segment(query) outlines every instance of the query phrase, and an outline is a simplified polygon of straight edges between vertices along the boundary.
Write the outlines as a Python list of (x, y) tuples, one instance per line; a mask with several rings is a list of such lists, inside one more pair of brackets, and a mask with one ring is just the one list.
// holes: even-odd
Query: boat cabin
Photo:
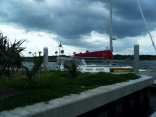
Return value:
[(63, 70), (64, 70), (64, 65), (67, 64), (65, 65), (70, 65), (72, 61), (76, 61), (75, 62), (77, 66), (87, 65), (85, 61), (83, 60), (85, 59), (78, 59), (70, 57), (71, 58), (63, 57), (57, 57), (57, 63), (55, 64), (57, 64), (55, 69), (58, 70), (58, 69)]

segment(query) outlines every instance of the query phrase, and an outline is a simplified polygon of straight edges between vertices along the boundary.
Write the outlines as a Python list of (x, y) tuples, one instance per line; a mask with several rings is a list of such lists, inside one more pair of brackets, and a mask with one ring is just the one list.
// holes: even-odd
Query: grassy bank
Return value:
[[(0, 85), (0, 111), (13, 109), (17, 107), (23, 107), (27, 105), (31, 105), (40, 102), (44, 102), (48, 103), (48, 101), (57, 98), (72, 94), (78, 94), (81, 92), (91, 89), (101, 86), (109, 85), (114, 84), (120, 82), (127, 82), (125, 81), (136, 79), (140, 77), (132, 73), (124, 74), (117, 74), (119, 75), (108, 73), (104, 73), (100, 72), (96, 74), (84, 73), (79, 73), (77, 77), (78, 78), (70, 78), (68, 72), (51, 71), (49, 72), (43, 72), (39, 75), (38, 73), (33, 80), (31, 91), (26, 88), (27, 84), (27, 79), (23, 76), (17, 76), (19, 77), (9, 79), (5, 78), (3, 79), (4, 81), (5, 86)], [(9, 93), (10, 90), (10, 95)]]

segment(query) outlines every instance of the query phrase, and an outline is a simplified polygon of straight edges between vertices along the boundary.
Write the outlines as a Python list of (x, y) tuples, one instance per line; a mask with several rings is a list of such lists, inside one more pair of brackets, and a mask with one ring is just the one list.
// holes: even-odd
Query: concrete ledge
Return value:
[(118, 99), (135, 92), (147, 87), (153, 84), (155, 79), (150, 77), (152, 76), (148, 76), (142, 75), (140, 79), (134, 80), (130, 80), (129, 82), (125, 82), (119, 83), (112, 85), (99, 87), (92, 90), (87, 91), (80, 94), (72, 94), (69, 96), (65, 96), (65, 97), (52, 100), (47, 104), (44, 103), (44, 102), (29, 106), (20, 108), (20, 107), (10, 111), (6, 111), (0, 112), (0, 117), (10, 117), (8, 116), (15, 117), (75, 117), (82, 114), (101, 106), (111, 102)]
[(156, 117), (156, 111), (154, 114), (149, 117)]

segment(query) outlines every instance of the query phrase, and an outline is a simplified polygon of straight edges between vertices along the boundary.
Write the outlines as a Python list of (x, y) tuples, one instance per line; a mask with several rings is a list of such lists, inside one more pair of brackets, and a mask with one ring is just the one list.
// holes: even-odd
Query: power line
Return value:
[(143, 13), (140, 5), (138, 0), (136, 0), (138, 4), (140, 11), (144, 21), (146, 27), (150, 37), (150, 38), (152, 42), (152, 46), (153, 44), (155, 51), (156, 49), (156, 48), (153, 40), (150, 32), (147, 24)]

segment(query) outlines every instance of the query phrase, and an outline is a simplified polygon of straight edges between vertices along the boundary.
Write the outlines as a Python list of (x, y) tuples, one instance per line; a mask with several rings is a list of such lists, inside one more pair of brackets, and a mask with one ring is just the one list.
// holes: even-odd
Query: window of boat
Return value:
[(71, 61), (65, 61), (65, 63), (64, 64), (69, 66), (71, 63)]
[(72, 61), (75, 61), (76, 65), (84, 65), (82, 61), (81, 60), (73, 59), (71, 60), (67, 60), (63, 63), (67, 65), (70, 65)]
[(69, 65), (70, 65), (72, 61), (75, 61), (76, 65), (82, 65), (81, 61), (77, 60), (67, 60), (69, 61), (66, 60), (64, 64)]
[(79, 65), (83, 65), (82, 61), (79, 60), (75, 62), (77, 63), (75, 64)]
[(87, 65), (87, 64), (84, 59), (81, 59), (82, 65)]
[(63, 60), (59, 59), (58, 61), (57, 59), (57, 64), (64, 65), (65, 61), (66, 60)]
[(116, 63), (112, 63), (112, 66), (118, 66), (118, 64)]

